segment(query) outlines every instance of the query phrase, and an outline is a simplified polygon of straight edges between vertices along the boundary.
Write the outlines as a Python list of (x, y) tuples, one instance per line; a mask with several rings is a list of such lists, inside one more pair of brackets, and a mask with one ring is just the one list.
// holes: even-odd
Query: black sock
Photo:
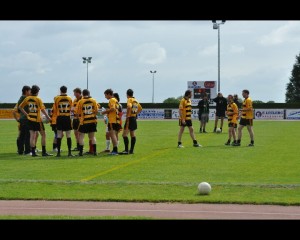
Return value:
[(181, 145), (182, 143), (183, 142), (178, 142), (178, 145)]
[(57, 145), (58, 153), (60, 153), (61, 145), (61, 138), (57, 138)]
[(193, 140), (193, 143), (196, 144), (197, 144), (197, 140)]
[(72, 142), (71, 138), (67, 138), (67, 144), (69, 153), (70, 155), (71, 151)]
[(254, 144), (254, 140), (251, 140), (251, 144)]
[(79, 146), (80, 146), (78, 141), (77, 144), (77, 148), (79, 151)]
[(125, 151), (129, 152), (128, 151), (129, 140), (127, 136), (125, 137), (123, 137), (125, 147)]
[(113, 147), (113, 152), (118, 152), (118, 147), (116, 146), (117, 147)]
[(135, 145), (136, 141), (136, 137), (132, 137), (131, 139), (131, 143), (130, 152), (133, 152), (134, 150)]
[(36, 155), (36, 152), (35, 151), (36, 147), (32, 147), (31, 150), (32, 151), (32, 155)]
[(94, 155), (97, 151), (96, 150), (96, 144), (93, 144)]
[(239, 139), (238, 138), (237, 143), (240, 143), (242, 141)]
[(81, 156), (83, 153), (83, 145), (79, 145), (79, 152)]
[(42, 154), (45, 154), (46, 152), (46, 146), (42, 146)]
[(57, 144), (55, 143), (53, 143), (53, 149), (56, 149), (57, 148)]

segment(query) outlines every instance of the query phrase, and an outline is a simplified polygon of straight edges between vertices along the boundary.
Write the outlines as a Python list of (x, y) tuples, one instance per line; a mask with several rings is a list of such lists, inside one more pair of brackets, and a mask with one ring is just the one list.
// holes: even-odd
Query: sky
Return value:
[[(0, 79), (1, 83), (0, 94), (0, 103), (16, 103), (21, 95), (21, 90), (24, 85), (37, 85), (41, 88), (39, 95), (45, 103), (52, 103), (54, 96), (59, 95), (59, 88), (63, 85), (68, 86), (68, 94), (73, 97), (73, 89), (77, 87), (83, 89), (87, 88), (87, 83), (92, 96), (99, 102), (107, 102), (104, 96), (104, 91), (109, 88), (119, 93), (122, 103), (126, 102), (126, 91), (130, 88), (134, 90), (134, 96), (142, 103), (151, 103), (154, 89), (154, 103), (160, 103), (169, 98), (182, 96), (187, 89), (187, 81), (218, 81), (218, 30), (213, 29), (212, 21), (205, 20), (191, 21), (186, 20), (160, 21), (156, 20), (106, 21), (102, 20), (96, 21), (55, 21), (23, 20), (9, 21), (1, 20), (0, 25)], [(232, 20), (220, 25), (220, 91), (225, 97), (229, 94), (237, 94), (241, 97), (242, 89), (249, 89), (251, 100), (259, 100), (264, 102), (273, 101), (280, 103), (285, 102), (286, 85), (289, 81), (293, 67), (300, 52), (300, 21), (246, 21)], [(87, 64), (83, 63), (82, 57), (92, 57), (91, 63)], [(155, 75), (149, 71), (156, 71)]]

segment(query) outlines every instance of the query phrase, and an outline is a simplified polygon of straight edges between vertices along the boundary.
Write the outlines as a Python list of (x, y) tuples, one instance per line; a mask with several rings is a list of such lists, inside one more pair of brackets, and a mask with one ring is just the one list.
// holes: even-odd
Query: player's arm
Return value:
[(13, 116), (18, 123), (20, 120), (17, 115), (18, 108), (18, 104), (16, 104), (13, 110)]
[(26, 111), (24, 109), (25, 105), (26, 107), (27, 102), (27, 98), (25, 98), (21, 104), (19, 104), (18, 108), (27, 118), (28, 116), (28, 115)]
[(138, 109), (137, 114), (139, 114), (142, 110), (143, 109), (141, 105), (140, 104), (139, 102), (138, 105)]
[(51, 119), (46, 110), (47, 109), (41, 109), (41, 111), (46, 117), (49, 122), (51, 121)]

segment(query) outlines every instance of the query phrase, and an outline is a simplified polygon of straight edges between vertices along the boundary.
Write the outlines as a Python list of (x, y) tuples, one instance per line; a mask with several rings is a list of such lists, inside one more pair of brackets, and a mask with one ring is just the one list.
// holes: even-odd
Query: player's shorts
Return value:
[(239, 124), (243, 126), (253, 126), (253, 119), (251, 119), (241, 118)]
[(200, 119), (199, 120), (204, 123), (204, 122), (207, 123), (209, 119), (209, 114), (207, 113), (202, 113)]
[(118, 123), (108, 123), (107, 127), (108, 125), (108, 131), (112, 130), (116, 130), (114, 131), (119, 132), (122, 128), (120, 124)]
[(86, 133), (97, 132), (97, 124), (95, 123), (89, 123), (81, 125), (80, 124), (78, 131), (82, 133)]
[(216, 111), (216, 116), (219, 117), (225, 117), (225, 110), (223, 111)]
[(42, 122), (38, 122), (30, 121), (29, 119), (28, 124), (28, 126), (29, 130), (36, 131), (41, 131), (45, 130), (44, 125)]
[(58, 116), (56, 120), (56, 126), (57, 130), (64, 131), (68, 131), (72, 130), (72, 125), (71, 118), (68, 116)]
[(57, 129), (56, 124), (51, 124), (52, 131), (55, 133), (57, 133)]
[(228, 128), (229, 127), (237, 128), (237, 123), (235, 123), (229, 122), (228, 124)]
[(185, 120), (185, 124), (182, 124), (182, 120), (180, 118), (179, 120), (179, 126), (185, 126), (183, 127), (187, 126), (190, 127), (188, 126), (192, 126), (192, 120)]
[(125, 130), (134, 131), (137, 129), (137, 122), (136, 117), (129, 117), (128, 119), (127, 117), (124, 125), (124, 128)]
[(73, 119), (72, 126), (74, 130), (78, 130), (80, 122), (79, 119)]

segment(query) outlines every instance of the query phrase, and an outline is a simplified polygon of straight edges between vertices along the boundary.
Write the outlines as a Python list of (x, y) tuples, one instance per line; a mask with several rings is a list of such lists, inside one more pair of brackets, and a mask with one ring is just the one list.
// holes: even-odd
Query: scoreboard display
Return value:
[(204, 92), (205, 93), (206, 93), (208, 97), (208, 99), (211, 105), (213, 106), (216, 104), (211, 100), (214, 99), (217, 95), (216, 81), (188, 81), (188, 89), (192, 91), (192, 96), (191, 98), (192, 106), (197, 106), (198, 102), (203, 99)]

